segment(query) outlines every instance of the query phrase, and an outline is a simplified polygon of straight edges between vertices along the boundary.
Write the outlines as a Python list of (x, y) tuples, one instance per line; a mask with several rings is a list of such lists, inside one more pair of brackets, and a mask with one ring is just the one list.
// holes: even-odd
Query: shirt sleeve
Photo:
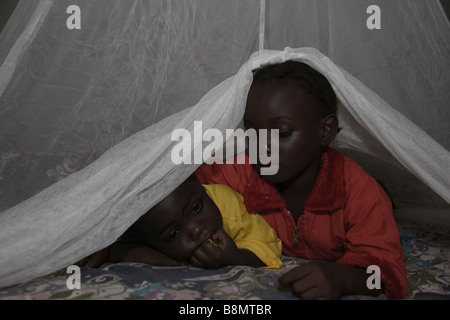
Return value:
[(249, 213), (246, 209), (241, 195), (225, 185), (210, 185), (206, 186), (208, 193), (221, 211), (224, 223), (224, 230), (234, 241), (239, 249), (246, 249), (253, 252), (266, 266), (263, 268), (280, 268), (282, 264), (281, 259), (281, 253), (282, 247), (281, 240), (277, 237), (276, 233), (259, 214), (253, 213)]
[(367, 174), (353, 174), (351, 179), (346, 181), (346, 186), (348, 198), (345, 210), (346, 228), (347, 228), (345, 254), (337, 263), (367, 268), (371, 265), (379, 266), (381, 281), (385, 289), (385, 293), (388, 298), (399, 299), (403, 298), (407, 292), (407, 281), (405, 265), (398, 229), (393, 214), (391, 200), (377, 182)]

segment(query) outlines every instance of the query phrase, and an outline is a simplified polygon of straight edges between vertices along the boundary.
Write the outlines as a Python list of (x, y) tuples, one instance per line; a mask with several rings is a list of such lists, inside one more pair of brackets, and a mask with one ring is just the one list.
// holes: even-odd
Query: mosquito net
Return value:
[(262, 65), (293, 59), (307, 63), (328, 77), (340, 101), (339, 112), (341, 131), (334, 145), (355, 158), (374, 176), (382, 181), (393, 198), (398, 216), (441, 224), (450, 224), (450, 156), (449, 151), (450, 26), (439, 1), (405, 0), (246, 0), (185, 0), (181, 1), (109, 0), (20, 0), (0, 37), (0, 287), (21, 282), (62, 268), (112, 243), (140, 216), (164, 197), (195, 170), (198, 165), (175, 165), (170, 154), (176, 142), (171, 141), (171, 132), (179, 127), (194, 132), (194, 121), (202, 121), (203, 130), (214, 128), (221, 130), (238, 127), (243, 116), (247, 93), (252, 80), (252, 70)]

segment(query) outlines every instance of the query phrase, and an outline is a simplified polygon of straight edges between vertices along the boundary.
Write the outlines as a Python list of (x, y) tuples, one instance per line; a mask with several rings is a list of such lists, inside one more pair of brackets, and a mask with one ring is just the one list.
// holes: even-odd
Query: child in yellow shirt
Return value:
[[(255, 267), (272, 268), (281, 268), (281, 241), (273, 230), (258, 213), (250, 213), (246, 210), (242, 196), (227, 186), (218, 184), (208, 185), (202, 185), (193, 175), (168, 196), (146, 213), (128, 229), (125, 235), (128, 240), (121, 240), (91, 256), (91, 260), (95, 260), (100, 254), (109, 262), (131, 261), (136, 262), (142, 262), (155, 265), (172, 265), (189, 264), (199, 268), (213, 269), (229, 265), (247, 265)], [(94, 266), (87, 258), (78, 265), (88, 267), (101, 265), (98, 260)]]

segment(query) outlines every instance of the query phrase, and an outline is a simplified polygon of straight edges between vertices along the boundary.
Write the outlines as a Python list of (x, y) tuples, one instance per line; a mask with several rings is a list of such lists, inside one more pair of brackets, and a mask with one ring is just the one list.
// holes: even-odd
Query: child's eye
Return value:
[(197, 201), (194, 205), (192, 209), (192, 213), (193, 215), (197, 215), (201, 210), (203, 206), (202, 201), (200, 200), (198, 201)]
[(180, 230), (178, 229), (176, 229), (172, 231), (169, 236), (168, 239), (169, 242), (176, 240), (179, 236), (180, 234)]
[(279, 137), (282, 138), (284, 138), (290, 136), (292, 134), (293, 130), (287, 130), (281, 131), (280, 129), (279, 133)]

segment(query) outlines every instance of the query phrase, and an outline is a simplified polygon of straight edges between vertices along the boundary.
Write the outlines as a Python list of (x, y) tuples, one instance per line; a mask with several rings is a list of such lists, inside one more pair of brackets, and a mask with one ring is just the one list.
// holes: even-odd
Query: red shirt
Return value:
[(371, 265), (377, 265), (380, 269), (381, 280), (385, 287), (385, 293), (388, 298), (401, 299), (407, 294), (407, 280), (403, 254), (396, 223), (393, 217), (391, 200), (377, 182), (371, 177), (353, 160), (342, 155), (334, 149), (326, 148), (322, 154), (321, 167), (312, 191), (306, 202), (304, 212), (296, 224), (285, 203), (275, 187), (262, 178), (246, 158), (245, 164), (221, 164), (203, 165), (196, 172), (198, 179), (205, 184), (215, 183), (227, 185), (243, 195), (248, 212), (259, 212), (266, 221), (275, 229), (283, 244), (283, 254), (307, 259), (333, 261), (343, 264), (365, 268)]

